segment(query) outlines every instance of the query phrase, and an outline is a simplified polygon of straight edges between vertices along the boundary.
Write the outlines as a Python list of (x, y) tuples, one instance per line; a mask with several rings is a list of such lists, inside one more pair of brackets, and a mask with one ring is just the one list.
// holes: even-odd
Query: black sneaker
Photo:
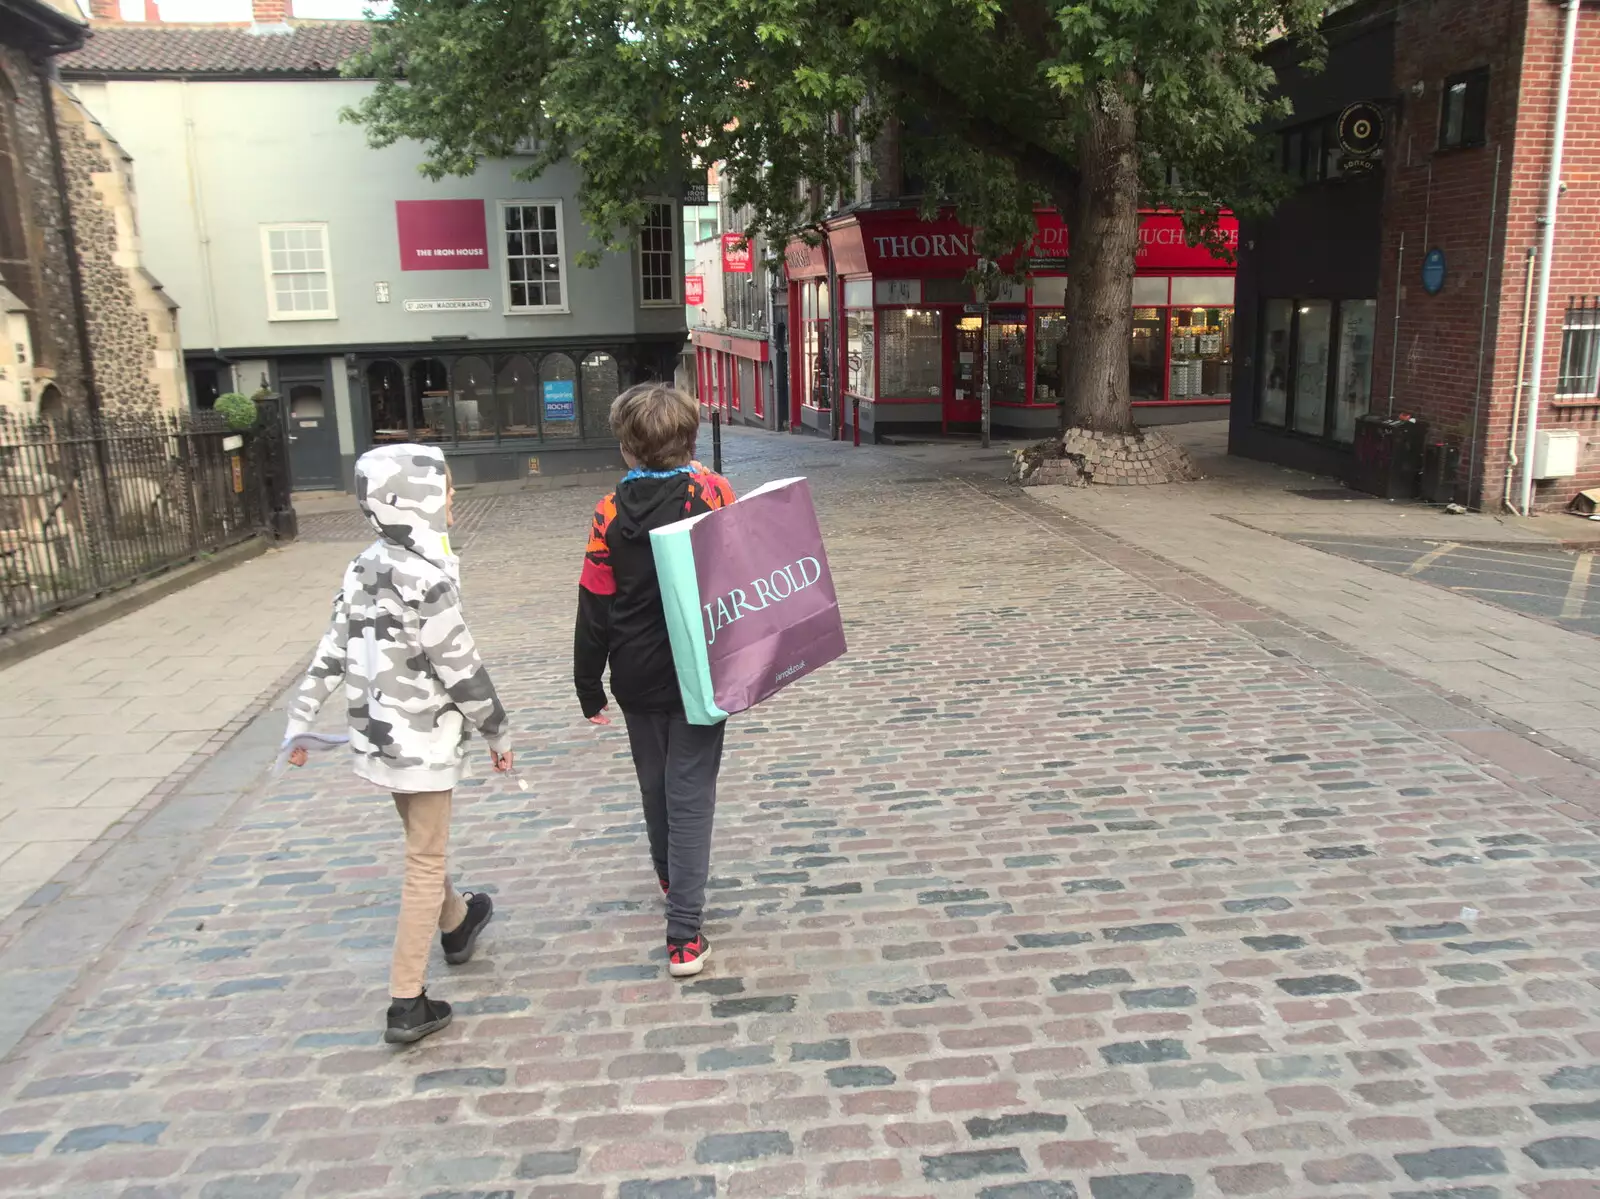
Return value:
[(384, 1039), (389, 1043), (413, 1043), (449, 1025), (452, 1019), (452, 1009), (448, 1003), (429, 999), (424, 991), (420, 996), (411, 999), (393, 998), (387, 1012), (387, 1026)]
[(454, 930), (441, 933), (441, 942), (447, 963), (452, 965), (463, 964), (469, 961), (473, 955), (477, 939), (494, 914), (492, 898), (485, 894), (468, 892), (465, 896), (467, 912), (461, 924)]
[(674, 978), (685, 978), (697, 975), (704, 969), (705, 959), (709, 952), (709, 944), (703, 935), (697, 934), (694, 938), (687, 940), (668, 938), (669, 975)]

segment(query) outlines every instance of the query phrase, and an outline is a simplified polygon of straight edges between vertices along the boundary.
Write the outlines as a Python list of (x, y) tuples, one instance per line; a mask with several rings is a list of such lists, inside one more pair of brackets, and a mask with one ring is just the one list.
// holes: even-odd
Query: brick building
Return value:
[[(1342, 476), (1350, 472), (1356, 416), (1407, 412), (1427, 422), (1430, 437), (1460, 451), (1459, 499), (1491, 510), (1518, 499), (1534, 358), (1537, 299), (1543, 209), (1552, 156), (1566, 7), (1549, 0), (1371, 0), (1346, 8), (1330, 20), (1327, 70), (1309, 75), (1277, 62), (1296, 112), (1278, 131), (1283, 162), (1304, 184), (1271, 219), (1242, 227), (1239, 281), (1240, 370), (1235, 381), (1231, 444), (1234, 452)], [(1539, 431), (1577, 434), (1575, 474), (1552, 461), (1534, 486), (1535, 509), (1559, 508), (1579, 489), (1600, 486), (1600, 322), (1581, 298), (1600, 291), (1600, 5), (1579, 8), (1568, 109), (1537, 412)], [(1361, 103), (1381, 113), (1382, 142), (1362, 164), (1340, 142), (1341, 120)]]

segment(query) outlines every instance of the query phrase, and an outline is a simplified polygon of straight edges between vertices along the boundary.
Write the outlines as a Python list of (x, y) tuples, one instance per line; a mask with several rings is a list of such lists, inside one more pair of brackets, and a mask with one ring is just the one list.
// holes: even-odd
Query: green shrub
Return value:
[(258, 410), (255, 400), (236, 391), (220, 395), (215, 402), (214, 408), (227, 422), (230, 428), (242, 432), (254, 428), (258, 419)]

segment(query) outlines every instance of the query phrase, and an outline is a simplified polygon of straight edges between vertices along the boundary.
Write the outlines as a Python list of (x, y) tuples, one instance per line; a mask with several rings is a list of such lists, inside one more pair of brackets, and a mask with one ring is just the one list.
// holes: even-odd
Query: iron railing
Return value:
[(1600, 399), (1600, 296), (1570, 296), (1563, 321), (1563, 337), (1556, 392), (1557, 397), (1563, 399)]
[(235, 435), (212, 413), (194, 415), (99, 419), (76, 415), (45, 419), (0, 414), (0, 633), (8, 632), (151, 575), (266, 532), (271, 510), (265, 456), (273, 439), (267, 434)]

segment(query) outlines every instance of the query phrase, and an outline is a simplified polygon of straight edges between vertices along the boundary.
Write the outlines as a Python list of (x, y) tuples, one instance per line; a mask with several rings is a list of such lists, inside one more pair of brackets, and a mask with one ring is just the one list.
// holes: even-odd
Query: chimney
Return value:
[(116, 21), (120, 19), (120, 7), (119, 0), (90, 0), (90, 7), (91, 19), (95, 21)]
[(258, 25), (284, 25), (292, 16), (292, 0), (252, 0), (252, 22)]

